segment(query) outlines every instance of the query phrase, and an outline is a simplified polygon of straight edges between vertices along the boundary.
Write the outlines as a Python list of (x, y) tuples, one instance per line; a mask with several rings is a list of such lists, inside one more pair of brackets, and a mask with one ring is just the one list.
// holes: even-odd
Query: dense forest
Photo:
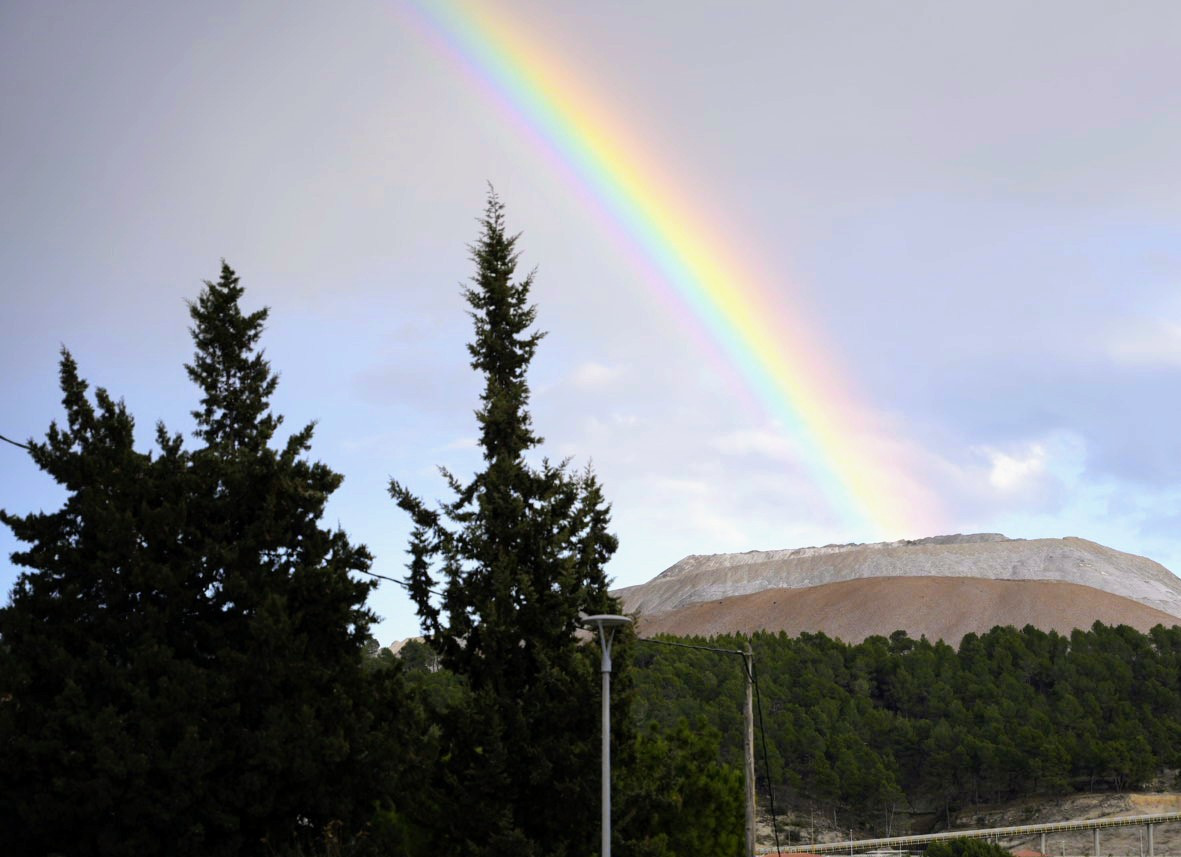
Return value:
[[(983, 635), (968, 634), (957, 650), (946, 643), (912, 639), (901, 631), (852, 645), (814, 633), (791, 638), (783, 634), (757, 633), (751, 638), (767, 745), (766, 765), (760, 748), (757, 767), (763, 790), (770, 781), (781, 804), (842, 813), (842, 821), (885, 833), (900, 811), (936, 813), (946, 819), (957, 807), (1030, 795), (1093, 789), (1126, 789), (1142, 785), (1160, 770), (1177, 766), (1181, 755), (1181, 628), (1156, 627), (1146, 635), (1126, 626), (1109, 627), (1096, 623), (1090, 631), (1076, 630), (1069, 636), (1027, 628), (998, 627)], [(743, 671), (739, 657), (638, 641), (633, 714), (640, 722), (699, 724), (722, 736), (723, 761), (737, 764), (742, 750)], [(744, 636), (680, 641), (736, 650), (747, 641)]]

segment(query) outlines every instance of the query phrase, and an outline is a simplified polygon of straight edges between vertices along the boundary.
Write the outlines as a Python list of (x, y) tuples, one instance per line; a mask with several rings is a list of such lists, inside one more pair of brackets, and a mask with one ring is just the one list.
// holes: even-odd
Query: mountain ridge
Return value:
[[(822, 631), (849, 641), (870, 635), (858, 632), (858, 615), (867, 630), (889, 620), (916, 636), (931, 632), (948, 641), (1001, 624), (1026, 624), (1067, 632), (1074, 627), (1088, 627), (1095, 621), (1131, 625), (1144, 631), (1156, 624), (1181, 624), (1181, 581), (1160, 563), (1077, 537), (1054, 539), (1011, 539), (997, 533), (943, 535), (915, 540), (687, 556), (646, 583), (616, 590), (626, 613), (637, 615), (644, 633), (703, 634), (762, 630)], [(843, 615), (842, 603), (856, 615)], [(967, 581), (988, 581), (973, 588)], [(932, 604), (946, 615), (934, 615)]]

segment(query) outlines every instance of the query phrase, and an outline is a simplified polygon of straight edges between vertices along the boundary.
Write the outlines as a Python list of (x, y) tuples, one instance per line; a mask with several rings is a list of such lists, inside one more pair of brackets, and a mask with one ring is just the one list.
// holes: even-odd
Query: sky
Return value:
[[(24, 442), (63, 417), (56, 374), (60, 348), (69, 347), (86, 379), (125, 400), (148, 450), (156, 420), (189, 432), (197, 395), (182, 366), (192, 355), (187, 305), (226, 260), (242, 277), (245, 308), (270, 307), (263, 347), (282, 380), (273, 402), (289, 430), (317, 420), (312, 455), (346, 476), (326, 519), (372, 549), (378, 574), (403, 576), (409, 522), (386, 495), (391, 476), (428, 499), (448, 497), (438, 466), (469, 475), (481, 466), (474, 415), (481, 386), (464, 347), (472, 332), (462, 293), (489, 183), (504, 202), (546, 335), (531, 369), (532, 413), (546, 456), (594, 466), (610, 502), (621, 547), (607, 569), (618, 587), (645, 582), (684, 556), (991, 531), (1022, 538), (1080, 536), (1181, 569), (1181, 60), (1181, 5), (1170, 2), (865, 2), (558, 0), (140, 3), (7, 0), (0, 11), (0, 434)], [(0, 507), (14, 513), (56, 508), (64, 495), (16, 446), (0, 445)], [(382, 643), (417, 634), (415, 611), (399, 585), (383, 582), (370, 598)], [(0, 587), (9, 592), (19, 571), (7, 558), (20, 544), (0, 530)]]

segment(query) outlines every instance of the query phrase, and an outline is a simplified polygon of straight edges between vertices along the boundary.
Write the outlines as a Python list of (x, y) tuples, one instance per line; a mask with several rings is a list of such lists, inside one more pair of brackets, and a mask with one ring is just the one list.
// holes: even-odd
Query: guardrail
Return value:
[[(1147, 826), (1149, 830), (1149, 855), (1152, 855), (1152, 825), (1181, 821), (1181, 812), (1096, 819), (1078, 819), (1068, 821), (981, 829), (948, 831), (931, 834), (921, 834), (818, 844), (800, 847), (795, 851), (781, 851), (782, 856), (794, 853), (831, 854), (896, 848), (911, 845), (923, 845), (937, 841), (961, 838), (994, 839), (1085, 830), (1096, 830), (1133, 826)], [(775, 852), (764, 852), (764, 857), (774, 857)]]

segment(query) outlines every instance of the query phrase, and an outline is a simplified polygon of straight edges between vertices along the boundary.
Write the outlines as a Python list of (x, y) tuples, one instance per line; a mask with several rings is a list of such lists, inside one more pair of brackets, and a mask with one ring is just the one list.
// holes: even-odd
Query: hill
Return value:
[(1181, 768), (1181, 626), (1155, 627), (1149, 633), (1099, 624), (1064, 635), (1032, 628), (996, 627), (982, 635), (965, 635), (957, 650), (943, 641), (915, 640), (902, 633), (849, 644), (821, 634), (759, 634), (642, 642), (636, 652), (634, 715), (640, 723), (656, 722), (663, 727), (680, 722), (718, 731), (724, 762), (741, 760), (744, 672), (730, 652), (750, 641), (755, 663), (757, 719), (766, 739), (765, 757), (756, 760), (762, 782), (773, 785), (778, 806), (797, 813), (827, 812), (837, 832), (853, 827), (872, 835), (913, 827), (921, 833), (983, 805), (1104, 790), (1125, 791), (1151, 783), (1161, 772)]
[(708, 635), (759, 631), (820, 632), (852, 642), (899, 629), (956, 644), (967, 633), (981, 633), (996, 625), (1026, 626), (1065, 633), (1098, 621), (1111, 625), (1125, 624), (1140, 630), (1181, 623), (1181, 581), (1157, 562), (1079, 538), (1020, 540), (998, 534), (944, 535), (921, 540), (686, 557), (647, 583), (618, 590), (625, 611), (637, 615), (641, 634)]

